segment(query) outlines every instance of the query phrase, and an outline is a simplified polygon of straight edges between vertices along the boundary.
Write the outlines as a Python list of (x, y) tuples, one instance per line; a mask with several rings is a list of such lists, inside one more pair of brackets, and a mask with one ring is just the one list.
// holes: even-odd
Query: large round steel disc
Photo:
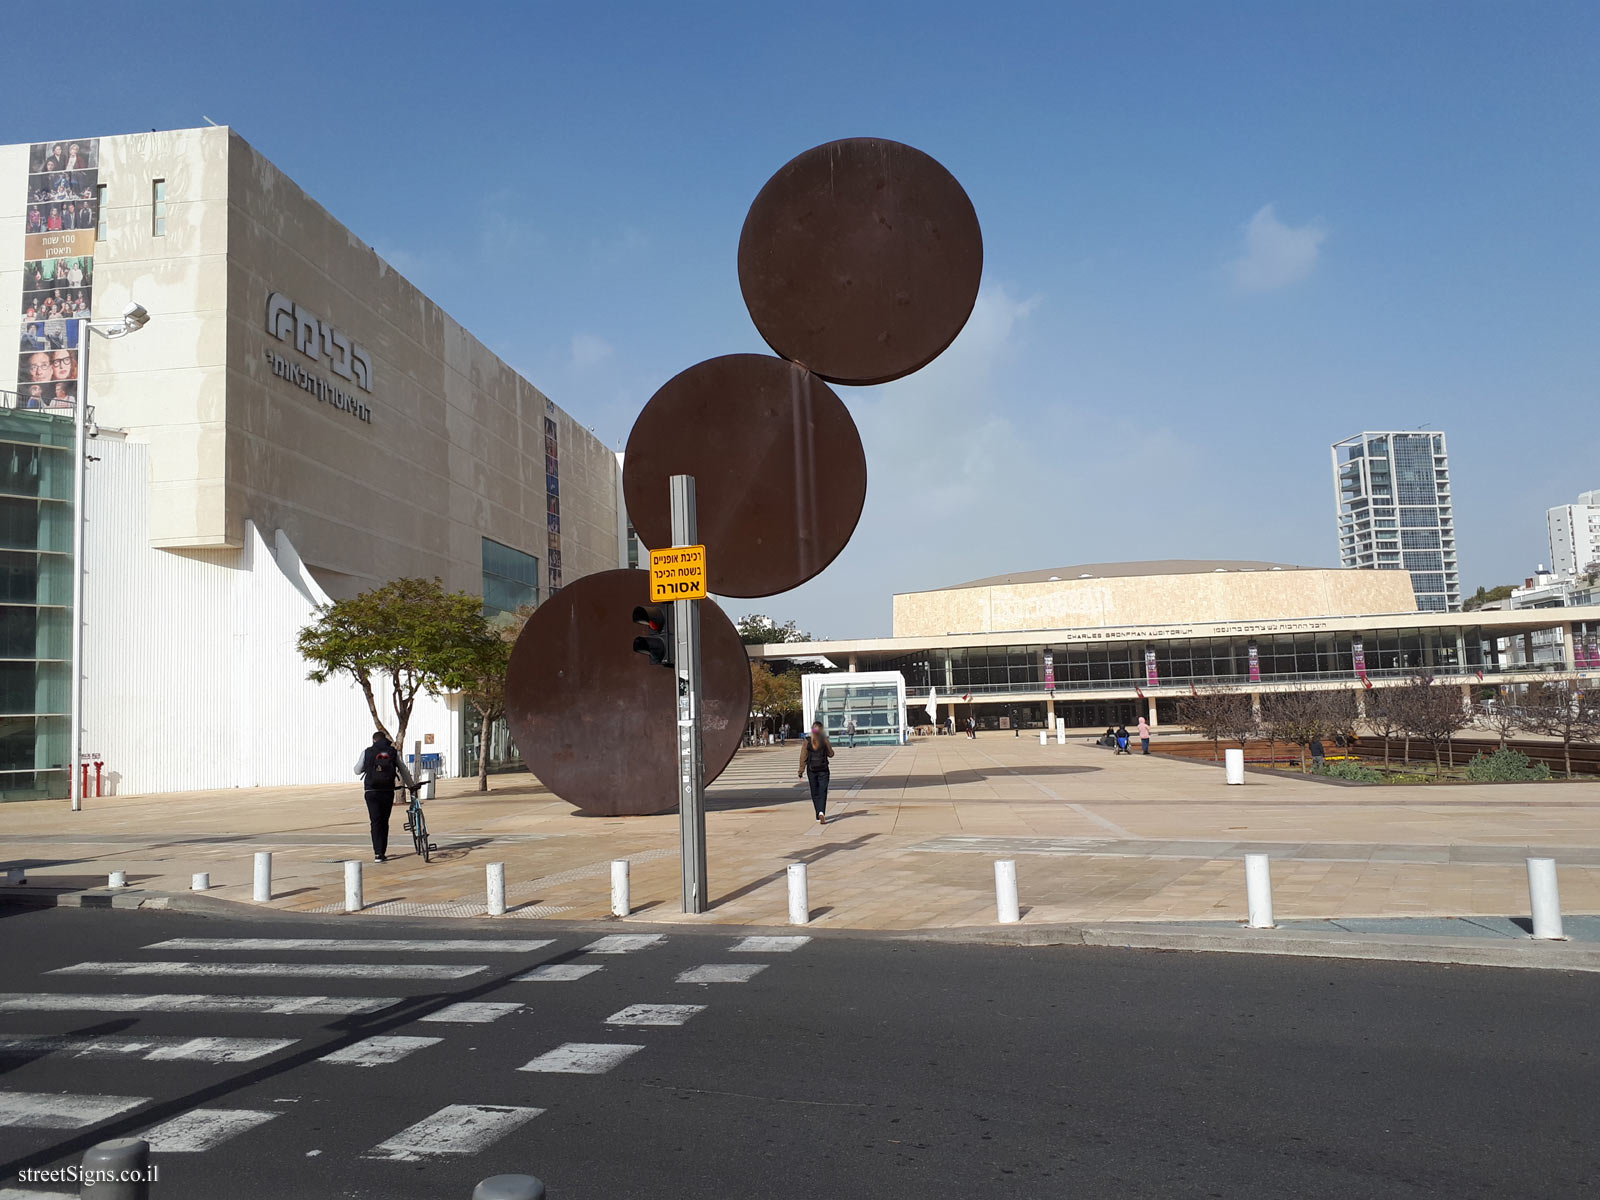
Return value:
[[(632, 651), (633, 637), (645, 631), (631, 622), (634, 607), (648, 603), (648, 573), (637, 570), (613, 570), (585, 576), (555, 593), (530, 616), (513, 649), (507, 680), (507, 720), (528, 769), (558, 796), (593, 815), (642, 815), (669, 811), (678, 804), (676, 672)], [(702, 732), (705, 781), (714, 780), (734, 757), (747, 721), (751, 698), (750, 666), (736, 627), (713, 601), (699, 603), (702, 651)]]
[(801, 154), (778, 171), (761, 190), (748, 212), (738, 246), (738, 275), (745, 302), (758, 331), (776, 353), (837, 384), (874, 384), (902, 377), (930, 363), (955, 339), (970, 315), (977, 296), (982, 266), (982, 234), (972, 203), (956, 179), (937, 160), (907, 145), (882, 139), (856, 138), (827, 143)]
[(859, 519), (866, 495), (866, 462), (860, 436), (842, 400), (815, 375), (791, 363), (765, 355), (742, 354), (708, 359), (670, 379), (646, 404), (628, 438), (624, 466), (624, 496), (629, 515), (643, 546), (660, 549), (671, 545), (670, 476), (682, 473), (696, 477), (698, 541), (706, 546), (708, 589), (725, 596), (762, 597), (792, 589), (821, 572), (846, 545)]

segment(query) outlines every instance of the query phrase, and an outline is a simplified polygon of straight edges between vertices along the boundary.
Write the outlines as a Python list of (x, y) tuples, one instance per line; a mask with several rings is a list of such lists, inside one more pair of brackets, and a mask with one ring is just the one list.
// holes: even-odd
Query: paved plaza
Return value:
[[(787, 922), (786, 867), (807, 862), (814, 924), (847, 929), (928, 930), (993, 924), (993, 860), (1016, 858), (1024, 924), (1242, 919), (1244, 853), (1269, 853), (1279, 919), (1451, 916), (1511, 917), (1527, 913), (1526, 855), (1550, 855), (1558, 861), (1564, 911), (1600, 914), (1600, 783), (1358, 787), (1283, 774), (1251, 773), (1245, 787), (1227, 787), (1220, 767), (1156, 755), (1119, 757), (1074, 735), (1065, 746), (1002, 735), (923, 739), (903, 748), (838, 749), (827, 827), (816, 826), (794, 747), (745, 749), (708, 793), (708, 857), (712, 909), (698, 923), (774, 925)], [(6, 804), (7, 864), (26, 864), (31, 887), (95, 887), (120, 868), (135, 888), (187, 892), (193, 872), (210, 872), (214, 897), (249, 903), (253, 851), (274, 852), (274, 907), (310, 913), (343, 910), (343, 859), (364, 860), (367, 911), (398, 916), (475, 916), (484, 913), (484, 865), (505, 862), (510, 917), (582, 920), (609, 914), (609, 861), (630, 859), (635, 924), (680, 921), (677, 815), (599, 819), (577, 812), (525, 775), (495, 777), (486, 796), (468, 780), (445, 780), (427, 810), (439, 851), (430, 865), (414, 857), (396, 811), (388, 863), (372, 864), (359, 785), (89, 799), (76, 815), (62, 801)]]

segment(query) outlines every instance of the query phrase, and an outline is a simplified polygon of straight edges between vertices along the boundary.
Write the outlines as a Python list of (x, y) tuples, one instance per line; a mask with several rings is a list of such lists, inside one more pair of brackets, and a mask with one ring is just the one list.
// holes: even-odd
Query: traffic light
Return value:
[(638, 606), (633, 609), (633, 622), (647, 628), (649, 632), (635, 637), (633, 643), (634, 652), (647, 655), (651, 664), (672, 667), (673, 637), (670, 624), (669, 609), (662, 606)]

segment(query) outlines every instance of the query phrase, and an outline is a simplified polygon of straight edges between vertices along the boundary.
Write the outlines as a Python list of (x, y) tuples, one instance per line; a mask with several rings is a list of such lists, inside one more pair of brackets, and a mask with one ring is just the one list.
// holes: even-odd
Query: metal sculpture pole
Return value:
[[(674, 668), (677, 679), (677, 747), (682, 870), (682, 900), (684, 913), (700, 914), (707, 909), (707, 865), (704, 811), (704, 774), (701, 729), (701, 664), (699, 600), (691, 599), (673, 601)], [(698, 545), (695, 476), (681, 474), (670, 478), (671, 537), (673, 546)]]

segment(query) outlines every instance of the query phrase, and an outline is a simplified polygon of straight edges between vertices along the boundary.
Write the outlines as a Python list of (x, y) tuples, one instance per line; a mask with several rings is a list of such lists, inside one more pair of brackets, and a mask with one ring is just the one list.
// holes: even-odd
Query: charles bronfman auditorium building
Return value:
[(1155, 725), (1176, 723), (1180, 699), (1202, 689), (1234, 689), (1259, 698), (1292, 688), (1373, 688), (1400, 684), (1420, 671), (1461, 686), (1468, 699), (1478, 687), (1530, 683), (1555, 672), (1600, 675), (1600, 606), (1468, 613), (1419, 612), (1407, 572), (1319, 568), (1266, 562), (1172, 560), (1151, 562), (1086, 564), (1000, 576), (893, 597), (893, 637), (747, 647), (752, 658), (803, 662), (804, 722), (821, 719), (835, 732), (854, 719), (858, 741), (893, 742), (910, 726), (926, 723), (930, 695), (940, 719), (975, 717), (980, 728), (1039, 728), (1059, 717), (1070, 727), (1101, 729), (1145, 716)]
[[(238, 135), (217, 127), (122, 136), (68, 138), (0, 147), (0, 333), (18, 351), (16, 376), (0, 383), (0, 800), (66, 795), (73, 712), (73, 627), (82, 618), (82, 756), (99, 763), (102, 787), (126, 793), (349, 780), (352, 755), (371, 735), (364, 702), (351, 686), (309, 684), (293, 641), (317, 605), (403, 576), (439, 577), (448, 588), (482, 593), (490, 610), (538, 602), (580, 575), (620, 565), (619, 470), (615, 454), (473, 337)], [(407, 736), (426, 739), (448, 775), (476, 769), (475, 727), (451, 701), (419, 703)], [(74, 412), (81, 397), (89, 408), (81, 555), (75, 556)], [(134, 302), (149, 312), (148, 325), (115, 340), (91, 334), (84, 319), (109, 327)], [(73, 611), (74, 577), (81, 572), (83, 600)]]

